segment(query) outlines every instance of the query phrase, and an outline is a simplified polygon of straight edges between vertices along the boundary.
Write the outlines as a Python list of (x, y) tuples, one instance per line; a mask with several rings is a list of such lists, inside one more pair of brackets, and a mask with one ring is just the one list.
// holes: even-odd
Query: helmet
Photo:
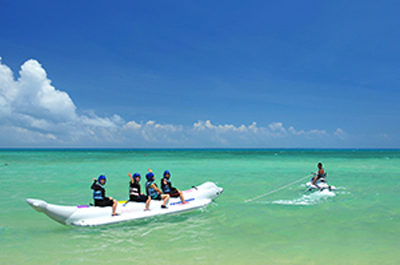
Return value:
[(165, 170), (163, 174), (164, 177), (166, 177), (167, 173), (170, 177), (171, 176), (170, 172), (167, 170)]
[(104, 180), (105, 183), (106, 181), (106, 177), (104, 175), (100, 175), (98, 178), (98, 182), (101, 182), (99, 181)]
[(140, 181), (141, 176), (139, 173), (135, 173), (133, 176), (134, 180), (135, 178), (135, 181), (138, 176)]
[(146, 178), (148, 181), (152, 181), (154, 177), (154, 174), (151, 172), (150, 172), (146, 174)]

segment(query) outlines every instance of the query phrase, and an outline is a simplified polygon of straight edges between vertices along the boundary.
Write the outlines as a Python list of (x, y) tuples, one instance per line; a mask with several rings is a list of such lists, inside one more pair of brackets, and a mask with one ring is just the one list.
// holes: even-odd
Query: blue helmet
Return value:
[(171, 176), (170, 172), (167, 170), (165, 170), (163, 176), (166, 177), (167, 173), (170, 177)]
[(134, 180), (135, 178), (135, 181), (138, 176), (140, 181), (141, 178), (141, 175), (139, 173), (135, 173), (133, 176)]
[(154, 177), (154, 174), (151, 172), (150, 172), (146, 174), (146, 178), (148, 181), (152, 181)]
[(106, 177), (104, 175), (100, 175), (98, 178), (98, 182), (101, 182), (99, 181), (104, 180), (105, 183), (106, 181)]

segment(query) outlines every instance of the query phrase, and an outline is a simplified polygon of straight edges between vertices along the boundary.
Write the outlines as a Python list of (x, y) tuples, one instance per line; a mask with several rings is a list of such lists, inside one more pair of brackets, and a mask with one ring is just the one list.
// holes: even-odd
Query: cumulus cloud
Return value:
[(14, 88), (11, 94), (10, 103), (13, 110), (19, 113), (34, 116), (51, 118), (49, 119), (60, 121), (76, 120), (76, 107), (67, 93), (56, 89), (51, 85), (51, 81), (47, 77), (46, 72), (40, 64), (35, 60), (32, 59), (27, 61), (22, 65), (19, 73), (20, 77), (16, 81), (8, 79), (14, 84), (7, 84), (11, 87)]
[(218, 133), (225, 132), (243, 132), (254, 131), (256, 128), (256, 123), (254, 122), (250, 125), (249, 126), (241, 125), (236, 127), (235, 125), (230, 124), (226, 124), (220, 125), (222, 124), (216, 125), (212, 124), (210, 120), (202, 121), (199, 120), (193, 124), (193, 129), (196, 130), (202, 131), (207, 130), (212, 130)]
[(123, 127), (123, 129), (130, 130), (137, 130), (143, 127), (142, 126), (142, 125), (134, 121), (130, 121), (126, 123)]
[(3, 64), (0, 57), (0, 125), (5, 132), (5, 136), (19, 140), (15, 142), (27, 143), (27, 141), (33, 144), (38, 143), (58, 143), (62, 144), (71, 143), (81, 144), (83, 140), (91, 142), (96, 139), (102, 141), (103, 136), (109, 140), (112, 138), (109, 133), (104, 130), (104, 128), (116, 128), (124, 122), (120, 116), (116, 115), (109, 117), (99, 117), (94, 114), (86, 115), (81, 115), (77, 113), (77, 108), (70, 97), (66, 92), (59, 90), (54, 87), (45, 70), (37, 60), (30, 59), (23, 64), (19, 72), (19, 77), (15, 79), (12, 71), (7, 65)]
[(346, 134), (343, 129), (339, 128), (337, 128), (334, 133), (334, 135), (341, 139), (344, 139), (346, 136)]
[[(299, 137), (307, 138), (312, 136), (331, 137), (329, 133), (322, 129), (314, 129), (307, 131), (300, 129), (296, 129), (292, 126), (287, 127), (281, 122), (273, 122), (264, 126), (260, 126), (255, 122), (237, 125), (228, 123), (222, 124), (213, 123), (209, 120), (199, 120), (188, 126), (176, 124), (161, 123), (152, 120), (146, 121), (126, 121), (120, 116), (116, 114), (108, 117), (101, 117), (92, 112), (83, 112), (78, 109), (67, 92), (55, 88), (42, 65), (36, 60), (32, 59), (28, 60), (22, 65), (17, 78), (9, 67), (2, 63), (0, 56), (0, 134), (0, 145), (5, 146), (120, 146), (128, 147), (165, 146), (171, 147), (202, 146), (267, 146), (277, 143), (276, 139), (295, 139)], [(332, 135), (343, 139), (346, 133), (339, 127)]]
[(140, 138), (150, 143), (157, 143), (165, 145), (173, 145), (177, 144), (181, 141), (184, 136), (184, 130), (183, 126), (179, 125), (167, 124), (162, 124), (152, 120), (143, 123), (139, 123), (135, 121), (130, 121), (122, 126), (122, 130), (127, 138), (132, 137)]
[(289, 132), (293, 135), (304, 135), (305, 133), (305, 131), (303, 130), (297, 130), (292, 126), (291, 125), (288, 129)]
[(239, 142), (245, 145), (267, 145), (271, 144), (275, 145), (277, 139), (295, 139), (301, 137), (304, 139), (312, 139), (316, 137), (330, 137), (330, 134), (326, 130), (312, 129), (307, 131), (302, 129), (300, 130), (295, 129), (293, 126), (285, 127), (282, 122), (273, 122), (265, 126), (258, 126), (256, 122), (254, 122), (249, 125), (244, 125), (244, 124), (236, 126), (232, 124), (214, 124), (209, 120), (204, 121), (198, 121), (193, 124), (193, 132), (200, 132), (204, 135), (206, 135), (208, 140), (212, 140), (216, 143), (224, 144), (230, 144)]

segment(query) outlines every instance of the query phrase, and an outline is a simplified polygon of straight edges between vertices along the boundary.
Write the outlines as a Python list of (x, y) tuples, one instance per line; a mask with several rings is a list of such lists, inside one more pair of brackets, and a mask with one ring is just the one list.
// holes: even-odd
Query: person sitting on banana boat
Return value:
[(141, 177), (139, 173), (134, 173), (133, 177), (129, 172), (128, 175), (130, 178), (129, 193), (129, 197), (130, 195), (129, 201), (136, 202), (144, 202), (145, 204), (145, 211), (149, 210), (149, 206), (151, 199), (150, 197), (145, 195), (141, 193), (141, 189), (140, 182)]
[(163, 193), (171, 195), (169, 196), (172, 197), (180, 197), (182, 203), (184, 204), (186, 203), (182, 192), (174, 187), (172, 187), (172, 184), (170, 179), (171, 175), (171, 173), (167, 170), (166, 170), (163, 175), (163, 177), (161, 181), (161, 188), (163, 192)]
[(118, 215), (116, 212), (117, 204), (118, 204), (117, 200), (116, 200), (111, 197), (106, 197), (105, 194), (105, 190), (104, 186), (106, 182), (106, 177), (103, 175), (101, 175), (97, 178), (99, 179), (93, 178), (94, 181), (91, 187), (93, 191), (93, 193), (94, 205), (98, 207), (107, 207), (111, 206), (112, 208), (112, 216), (114, 216)]
[(162, 208), (166, 209), (167, 207), (166, 205), (169, 200), (170, 196), (169, 194), (163, 194), (162, 192), (157, 186), (154, 182), (155, 181), (155, 177), (152, 171), (149, 168), (149, 172), (146, 175), (147, 182), (146, 183), (146, 188), (147, 194), (151, 199), (152, 200), (163, 200), (161, 207)]

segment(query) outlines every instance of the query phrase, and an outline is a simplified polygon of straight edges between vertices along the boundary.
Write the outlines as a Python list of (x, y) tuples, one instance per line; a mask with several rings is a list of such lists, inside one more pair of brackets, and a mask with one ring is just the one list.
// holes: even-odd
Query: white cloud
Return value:
[(10, 87), (14, 87), (13, 96), (11, 103), (17, 112), (33, 115), (40, 117), (44, 116), (58, 121), (62, 120), (63, 121), (76, 119), (76, 107), (67, 93), (56, 89), (51, 85), (51, 81), (47, 77), (46, 72), (40, 64), (35, 60), (27, 60), (21, 67), (20, 76), (17, 81), (11, 80), (15, 84)]
[(293, 135), (304, 135), (305, 133), (305, 131), (304, 130), (300, 130), (298, 131), (292, 126), (291, 125), (288, 129), (289, 132)]
[(166, 124), (162, 124), (152, 120), (147, 121), (143, 123), (143, 122), (130, 121), (126, 123), (121, 127), (121, 131), (129, 142), (128, 138), (142, 139), (149, 143), (173, 144), (177, 144), (181, 139), (184, 135), (184, 127), (180, 125)]
[(268, 127), (273, 131), (287, 132), (286, 131), (284, 127), (283, 128), (283, 123), (281, 122), (274, 122), (268, 125)]
[[(15, 79), (10, 68), (0, 61), (0, 126), (4, 129), (9, 128), (9, 132), (14, 132), (15, 136), (12, 134), (8, 134), (8, 138), (14, 138), (16, 143), (20, 142), (41, 143), (44, 139), (50, 144), (61, 144), (74, 143), (79, 144), (88, 140), (90, 142), (97, 141), (102, 142), (104, 137), (110, 140), (113, 138), (109, 133), (101, 128), (115, 128), (124, 123), (123, 119), (117, 115), (110, 117), (99, 117), (94, 114), (88, 115), (78, 115), (76, 107), (69, 95), (65, 92), (57, 89), (51, 84), (51, 80), (48, 79), (46, 71), (38, 61), (30, 59), (23, 64), (19, 72), (19, 77)], [(9, 139), (1, 139), (5, 142)]]
[[(128, 147), (165, 146), (173, 147), (199, 146), (275, 146), (285, 139), (297, 139), (301, 137), (308, 140), (311, 136), (330, 137), (329, 133), (322, 129), (313, 129), (308, 131), (295, 129), (292, 125), (286, 128), (282, 122), (273, 122), (265, 126), (261, 126), (254, 122), (249, 125), (242, 124), (236, 125), (228, 123), (222, 124), (213, 123), (209, 120), (200, 120), (189, 126), (156, 122), (152, 120), (146, 121), (126, 121), (117, 114), (107, 117), (97, 116), (94, 112), (81, 114), (67, 92), (56, 89), (48, 77), (46, 71), (38, 61), (32, 59), (25, 62), (19, 72), (19, 77), (15, 79), (13, 73), (9, 67), (3, 64), (0, 56), (0, 131), (1, 135), (0, 142), (1, 146), (25, 146), (29, 145), (52, 146), (121, 146)], [(333, 134), (342, 139), (346, 133), (339, 127)]]
[(254, 122), (249, 126), (241, 125), (237, 127), (231, 124), (216, 125), (212, 124), (210, 120), (202, 121), (199, 120), (193, 124), (193, 129), (202, 131), (207, 130), (212, 130), (218, 133), (229, 132), (243, 132), (251, 130), (254, 130), (256, 127), (256, 123)]
[(313, 129), (309, 131), (308, 130), (307, 134), (310, 135), (320, 136), (327, 135), (327, 134), (326, 130), (323, 130)]
[(275, 136), (276, 137), (283, 137), (287, 136), (287, 131), (285, 127), (284, 127), (282, 122), (274, 122), (270, 124), (269, 123), (268, 127), (270, 131), (271, 135)]
[(76, 107), (67, 93), (57, 90), (51, 85), (51, 81), (48, 79), (45, 71), (37, 61), (32, 59), (27, 61), (22, 65), (19, 73), (20, 77), (16, 80), (14, 80), (13, 74), (10, 68), (0, 62), (0, 104), (2, 117), (7, 116), (10, 118), (19, 118), (26, 119), (28, 115), (32, 119), (36, 117), (40, 119), (44, 118), (59, 121), (64, 121), (76, 119)]
[(126, 129), (137, 130), (143, 127), (141, 126), (143, 125), (136, 123), (138, 122), (132, 121), (130, 121), (126, 123), (123, 127), (123, 129)]
[(334, 135), (341, 139), (344, 139), (346, 136), (346, 134), (343, 129), (339, 128), (337, 128), (334, 133)]
[(208, 138), (212, 139), (216, 142), (223, 144), (236, 142), (239, 140), (245, 144), (275, 144), (277, 138), (283, 139), (297, 137), (302, 137), (308, 139), (310, 139), (316, 136), (321, 137), (330, 137), (326, 130), (312, 129), (308, 131), (302, 130), (296, 130), (292, 125), (286, 128), (282, 122), (273, 122), (264, 127), (262, 126), (257, 126), (257, 122), (253, 122), (250, 126), (242, 125), (236, 126), (232, 124), (214, 124), (209, 120), (204, 121), (198, 121), (193, 124), (193, 130), (196, 132), (201, 132), (204, 134), (208, 134)]
[(113, 128), (117, 128), (120, 124), (124, 122), (122, 118), (120, 116), (116, 115), (112, 116), (111, 118), (107, 117), (103, 118), (95, 115), (90, 116), (92, 117), (84, 116), (80, 116), (80, 119), (83, 125), (87, 125), (93, 127), (98, 127)]

